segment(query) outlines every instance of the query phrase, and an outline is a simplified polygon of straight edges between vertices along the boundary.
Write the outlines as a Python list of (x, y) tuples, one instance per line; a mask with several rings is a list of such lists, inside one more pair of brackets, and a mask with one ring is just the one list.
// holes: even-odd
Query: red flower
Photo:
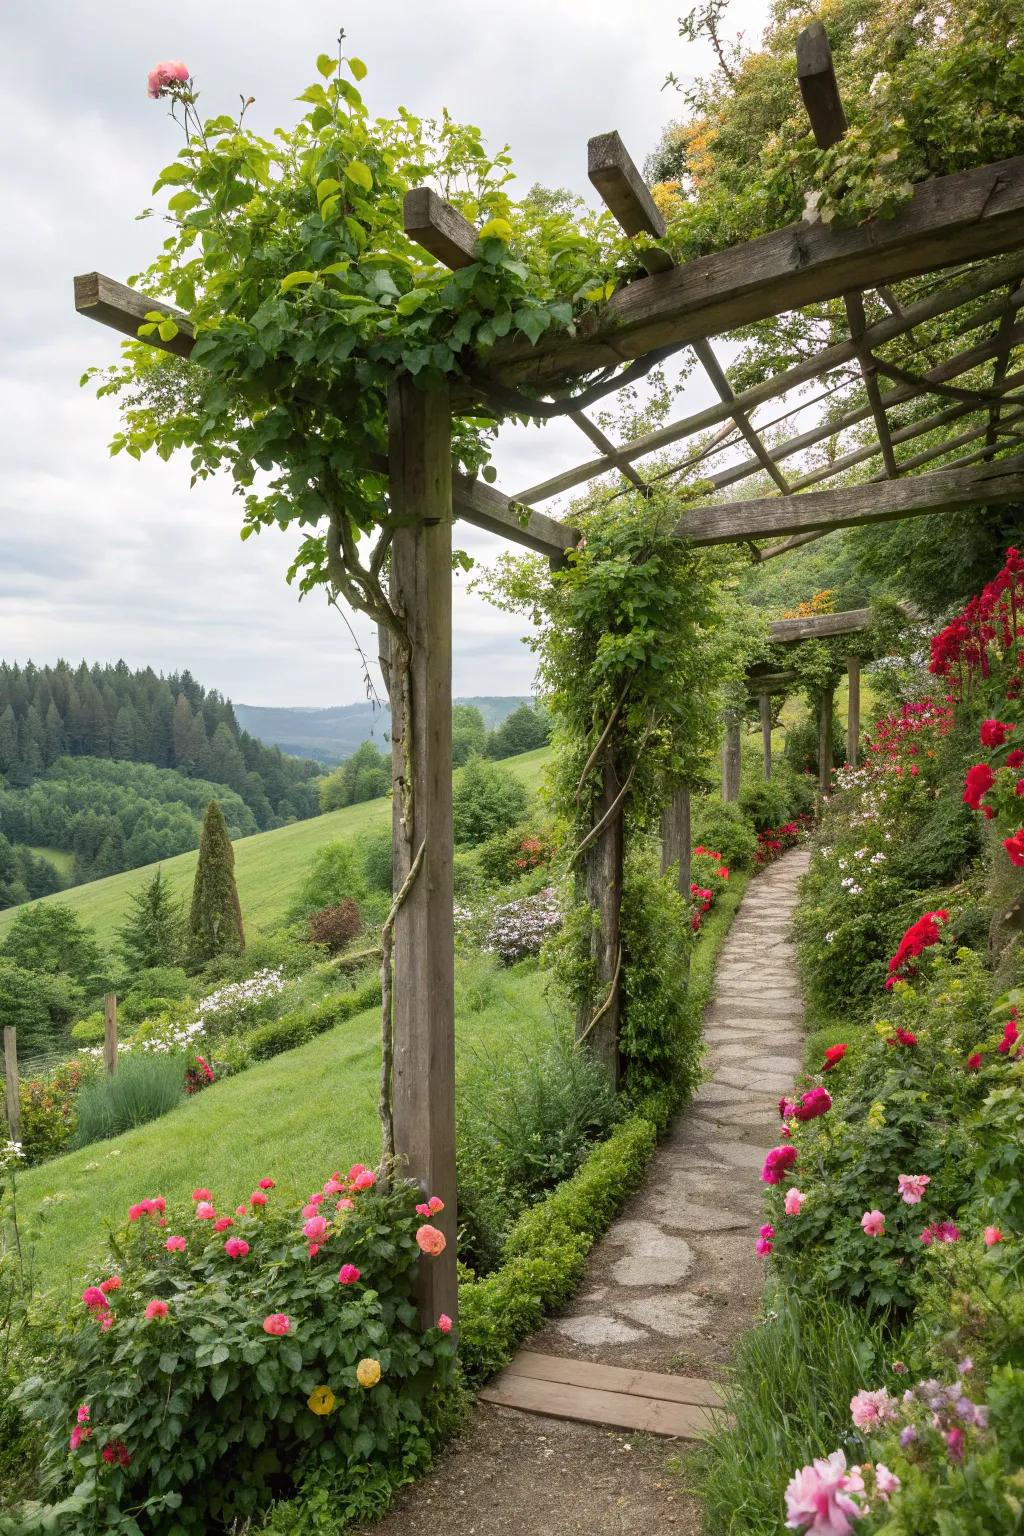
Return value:
[(762, 1170), (761, 1178), (763, 1182), (774, 1185), (780, 1183), (784, 1175), (797, 1161), (797, 1150), (791, 1146), (780, 1146), (772, 1149), (767, 1153)]
[(1015, 768), (1021, 767), (1024, 763), (1024, 749), (1017, 748), (1010, 751), (1007, 755), (1006, 762), (1008, 767)]
[(981, 723), (979, 734), (982, 745), (990, 747), (999, 747), (1005, 742), (1007, 733), (1015, 728), (1012, 724), (1008, 724), (995, 719), (987, 719)]
[(978, 1071), (982, 1065), (983, 1057), (981, 1052), (975, 1052), (968, 1057), (965, 1068), (969, 1071)]
[(1008, 1055), (1012, 1046), (1016, 1044), (1018, 1040), (1018, 1029), (1015, 1021), (1011, 1018), (1004, 1027), (1004, 1035), (998, 1046), (999, 1054)]
[(816, 1086), (803, 1094), (799, 1104), (794, 1111), (794, 1116), (798, 1121), (805, 1122), (823, 1115), (831, 1108), (832, 1100), (828, 1092), (821, 1086)]
[(848, 1048), (847, 1043), (840, 1043), (827, 1048), (825, 1052), (825, 1060), (821, 1070), (825, 1071), (829, 1070), (839, 1063), (843, 1058)]
[(124, 1442), (119, 1439), (113, 1439), (104, 1446), (101, 1454), (104, 1461), (110, 1464), (116, 1464), (126, 1468), (130, 1465), (131, 1459)]
[(1003, 840), (1003, 845), (1013, 865), (1017, 867), (1024, 867), (1024, 828), (1020, 828), (1014, 835)]
[(913, 1032), (901, 1027), (897, 1027), (894, 1037), (891, 1037), (887, 1043), (896, 1044), (907, 1047), (912, 1047), (917, 1045), (918, 1041), (916, 1036)]
[(987, 763), (978, 763), (968, 769), (965, 779), (965, 788), (961, 799), (973, 809), (978, 810), (982, 808), (982, 798), (991, 789), (994, 782), (994, 772)]

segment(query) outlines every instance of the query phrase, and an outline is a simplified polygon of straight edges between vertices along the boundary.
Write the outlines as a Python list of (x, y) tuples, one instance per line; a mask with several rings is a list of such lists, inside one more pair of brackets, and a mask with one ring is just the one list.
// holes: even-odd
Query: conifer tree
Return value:
[(234, 856), (228, 828), (218, 802), (213, 799), (208, 806), (203, 823), (189, 919), (189, 958), (194, 965), (200, 966), (218, 954), (244, 950), (244, 931), (240, 904), (234, 873)]
[(184, 915), (181, 902), (172, 895), (169, 882), (159, 866), (152, 879), (132, 896), (129, 916), (117, 935), (124, 963), (130, 975), (139, 970), (162, 966), (174, 966), (180, 963), (184, 948)]

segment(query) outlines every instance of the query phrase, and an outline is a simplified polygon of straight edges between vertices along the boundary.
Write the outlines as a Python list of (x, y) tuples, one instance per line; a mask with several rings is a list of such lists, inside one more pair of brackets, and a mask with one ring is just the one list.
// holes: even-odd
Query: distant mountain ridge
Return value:
[[(242, 729), (267, 745), (278, 746), (281, 751), (334, 765), (351, 756), (364, 741), (372, 740), (383, 748), (390, 733), (390, 712), (387, 706), (378, 707), (366, 700), (349, 705), (320, 708), (269, 707), (234, 704), (235, 715)], [(455, 699), (455, 703), (473, 706), (479, 709), (488, 730), (496, 729), (518, 707), (533, 702), (529, 696), (479, 696)]]

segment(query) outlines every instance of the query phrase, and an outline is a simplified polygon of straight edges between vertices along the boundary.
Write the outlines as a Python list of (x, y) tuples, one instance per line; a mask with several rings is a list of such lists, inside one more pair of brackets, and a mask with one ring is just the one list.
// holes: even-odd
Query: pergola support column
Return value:
[(691, 881), (691, 845), (692, 841), (690, 791), (688, 785), (676, 790), (662, 813), (661, 833), (662, 837), (661, 868), (664, 875), (674, 864), (678, 863), (678, 890), (688, 900)]
[[(451, 575), (452, 535), (451, 412), (447, 386), (424, 393), (409, 377), (393, 380), (389, 400), (390, 501), (393, 514), (399, 519), (392, 545), (390, 596), (411, 648), (407, 692), (398, 671), (400, 645), (390, 644), (389, 687), (392, 711), (393, 827), (394, 889), (399, 892), (418, 854), (421, 866), (395, 919), (392, 1023), (394, 1048), (393, 1097), (395, 1148), (403, 1170), (427, 1195), (439, 1195), (446, 1207), (436, 1221), (448, 1240), (444, 1254), (422, 1261), (419, 1294), (423, 1325), (433, 1325), (441, 1313), (457, 1318), (455, 1143), (453, 869), (451, 716), (452, 634)], [(411, 815), (406, 787), (411, 773)]]
[(759, 696), (759, 708), (762, 738), (763, 754), (763, 768), (765, 780), (769, 780), (771, 776), (772, 762), (772, 712), (770, 695), (763, 691)]
[(605, 1069), (612, 1084), (618, 1085), (621, 1066), (619, 1044), (621, 953), (621, 911), (624, 865), (624, 822), (620, 780), (611, 759), (607, 757), (601, 769), (601, 792), (594, 810), (594, 825), (602, 824), (602, 830), (587, 849), (584, 875), (585, 897), (596, 917), (592, 938), (595, 986), (592, 995), (584, 1001), (577, 1018), (577, 1039)]
[(739, 797), (741, 753), (740, 726), (739, 710), (727, 709), (724, 714), (725, 728), (723, 747), (722, 772), (722, 799), (727, 803), (736, 802)]
[(834, 688), (828, 685), (819, 695), (817, 709), (818, 745), (818, 781), (819, 793), (823, 798), (830, 793), (832, 769), (832, 735), (834, 704)]
[(848, 692), (847, 759), (852, 768), (858, 766), (859, 754), (861, 659), (852, 655), (847, 658)]

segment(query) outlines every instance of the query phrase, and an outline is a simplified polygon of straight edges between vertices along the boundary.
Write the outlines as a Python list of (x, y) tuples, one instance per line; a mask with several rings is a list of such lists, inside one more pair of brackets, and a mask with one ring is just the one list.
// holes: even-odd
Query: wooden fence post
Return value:
[[(392, 718), (394, 880), (398, 891), (422, 846), (419, 871), (397, 915), (394, 932), (393, 1036), (394, 1046), (393, 1100), (396, 1153), (426, 1196), (439, 1196), (446, 1208), (434, 1222), (446, 1236), (445, 1253), (422, 1261), (419, 1293), (423, 1326), (434, 1324), (441, 1313), (457, 1319), (456, 1232), (452, 770), (451, 733), (452, 579), (451, 409), (447, 386), (421, 392), (408, 375), (392, 381), (389, 398), (390, 505), (396, 520), (391, 559), (390, 597), (412, 649), (407, 694), (397, 669), (399, 646), (390, 645), (390, 687)], [(411, 774), (412, 826), (404, 826), (406, 773)]]
[(832, 769), (832, 733), (834, 698), (834, 689), (830, 686), (823, 690), (818, 699), (818, 779), (819, 794), (823, 797), (830, 793)]
[[(603, 1067), (614, 1084), (618, 1084), (620, 1071), (619, 1032), (621, 953), (621, 912), (624, 860), (624, 818), (621, 806), (610, 816), (602, 831), (586, 851), (584, 884), (587, 903), (597, 913), (598, 921), (593, 934), (591, 952), (595, 967), (596, 993), (584, 1001), (577, 1018), (577, 1038)], [(606, 758), (602, 769), (601, 792), (594, 809), (594, 826), (607, 815), (620, 793), (621, 785), (613, 763)]]
[(739, 711), (734, 708), (729, 708), (724, 712), (725, 728), (722, 768), (722, 800), (728, 803), (737, 801), (739, 797), (741, 752), (740, 725)]
[(770, 779), (772, 766), (772, 726), (771, 699), (769, 694), (762, 692), (759, 696), (759, 709), (762, 735), (764, 776), (766, 781)]
[(858, 766), (859, 756), (861, 662), (859, 657), (850, 656), (847, 658), (848, 692), (847, 760), (852, 767)]
[(118, 1049), (117, 999), (113, 993), (104, 996), (104, 1039), (103, 1054), (106, 1076), (113, 1076), (117, 1069)]
[(676, 790), (662, 814), (662, 843), (661, 866), (663, 875), (676, 861), (679, 867), (678, 886), (680, 894), (689, 901), (691, 878), (691, 812), (689, 787), (685, 786)]
[(5, 1105), (9, 1139), (15, 1142), (20, 1140), (20, 1105), (16, 1026), (5, 1026), (3, 1034), (5, 1085)]

